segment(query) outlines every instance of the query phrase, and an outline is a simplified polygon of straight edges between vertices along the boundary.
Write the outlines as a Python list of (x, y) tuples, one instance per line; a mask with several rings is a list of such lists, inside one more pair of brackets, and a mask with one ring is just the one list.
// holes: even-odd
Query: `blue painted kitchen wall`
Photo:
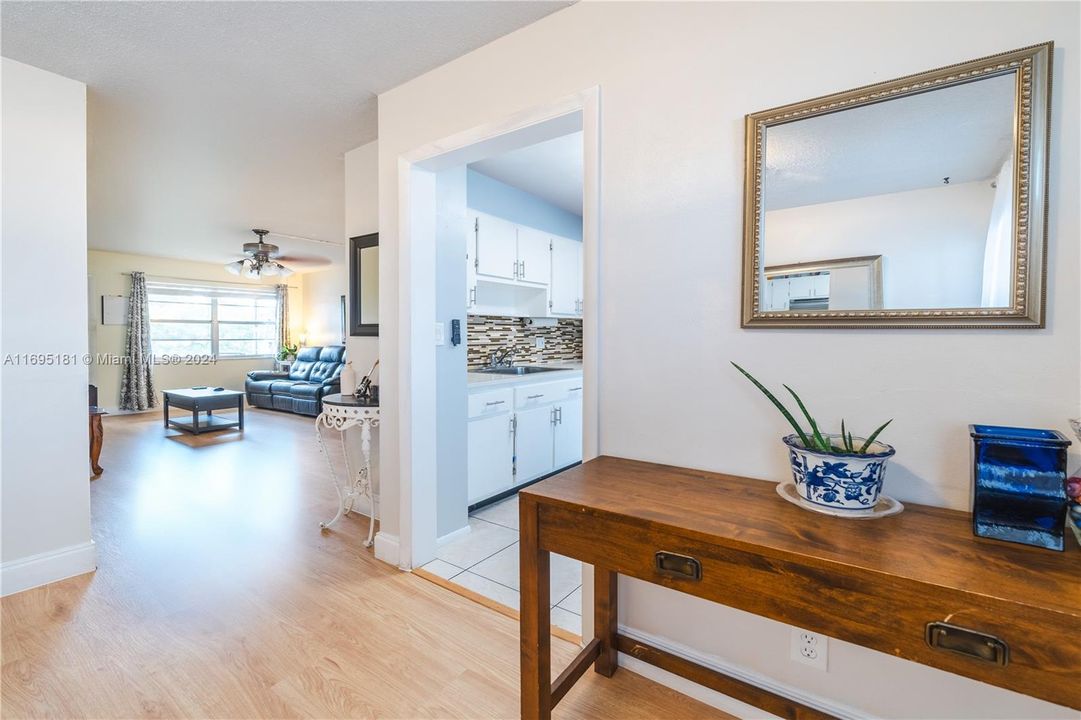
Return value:
[(555, 206), (533, 195), (472, 170), (467, 169), (467, 203), (469, 208), (520, 224), (571, 239), (582, 240), (582, 217)]

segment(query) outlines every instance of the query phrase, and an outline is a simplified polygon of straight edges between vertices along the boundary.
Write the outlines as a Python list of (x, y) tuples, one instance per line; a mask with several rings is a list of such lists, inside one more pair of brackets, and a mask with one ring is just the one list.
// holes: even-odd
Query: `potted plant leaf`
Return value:
[(839, 510), (866, 511), (875, 507), (878, 502), (888, 461), (896, 453), (894, 448), (876, 439), (892, 420), (888, 420), (866, 437), (854, 435), (841, 420), (840, 433), (824, 433), (796, 392), (786, 385), (784, 387), (795, 401), (809, 429), (805, 430), (782, 402), (760, 382), (734, 361), (733, 366), (757, 387), (781, 413), (796, 432), (782, 438), (789, 451), (794, 482), (799, 495), (808, 502)]
[(278, 361), (283, 362), (295, 360), (299, 348), (297, 344), (291, 344), (285, 343), (279, 350), (277, 357)]

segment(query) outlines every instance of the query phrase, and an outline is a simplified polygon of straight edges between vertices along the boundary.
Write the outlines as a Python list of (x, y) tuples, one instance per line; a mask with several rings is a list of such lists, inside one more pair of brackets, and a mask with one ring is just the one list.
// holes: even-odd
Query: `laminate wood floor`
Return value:
[[(337, 501), (315, 441), (313, 419), (252, 409), (245, 433), (225, 432), (196, 437), (162, 429), (159, 414), (105, 418), (104, 474), (91, 484), (93, 527), (100, 564), (96, 572), (2, 599), (2, 717), (105, 718), (197, 717), (202, 718), (509, 718), (518, 715), (518, 627), (514, 621), (429, 582), (380, 563), (362, 545), (368, 518), (348, 517), (330, 533), (320, 533), (317, 522), (330, 516)], [(725, 715), (623, 669), (610, 681), (590, 673), (556, 708), (557, 718), (719, 718)], [(569, 643), (553, 638), (553, 668), (558, 672), (577, 650)]]

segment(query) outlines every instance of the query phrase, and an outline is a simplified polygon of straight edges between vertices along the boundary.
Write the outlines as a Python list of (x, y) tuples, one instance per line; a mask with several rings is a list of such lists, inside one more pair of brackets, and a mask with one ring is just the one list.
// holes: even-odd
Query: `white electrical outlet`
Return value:
[(823, 671), (828, 671), (828, 637), (797, 628), (791, 628), (790, 655), (791, 659), (811, 666)]
[(445, 323), (437, 322), (435, 325), (435, 332), (434, 337), (436, 346), (442, 346), (446, 344), (445, 333)]
[(535, 340), (535, 349), (543, 350), (545, 347), (545, 338), (541, 337), (537, 337)]

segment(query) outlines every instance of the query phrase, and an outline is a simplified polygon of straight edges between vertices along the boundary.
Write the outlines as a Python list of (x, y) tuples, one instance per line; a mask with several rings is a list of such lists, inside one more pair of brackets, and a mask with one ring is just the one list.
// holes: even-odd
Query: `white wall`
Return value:
[[(467, 408), (466, 280), (467, 206), (468, 184), (466, 167), (460, 166), (435, 173), (436, 321), (445, 327), (445, 343), (436, 349), (436, 440), (437, 493), (436, 502), (436, 530), (439, 538), (468, 527)], [(451, 322), (454, 318), (460, 321), (461, 343), (455, 347), (451, 342)]]
[(768, 211), (764, 216), (765, 266), (879, 254), (883, 256), (883, 307), (895, 308), (979, 307), (981, 303), (984, 256), (994, 190), (987, 180)]
[[(2, 508), (2, 543), (0, 593), (7, 594), (95, 569), (96, 562), (90, 527), (87, 397), (88, 370), (82, 359), (87, 350), (86, 85), (4, 58), (2, 62), (2, 255), (2, 353), (5, 359), (0, 376), (0, 456), (0, 504)], [(21, 354), (53, 354), (41, 364), (28, 365), (17, 360)]]
[[(844, 416), (865, 427), (886, 415), (896, 418), (886, 439), (899, 449), (885, 490), (903, 500), (966, 509), (970, 487), (968, 422), (985, 422), (1067, 429), (1065, 419), (1079, 413), (1081, 322), (1079, 222), (1079, 7), (1071, 3), (579, 3), (379, 96), (382, 355), (386, 367), (400, 364), (398, 327), (387, 320), (399, 314), (399, 157), (427, 144), (598, 84), (601, 92), (600, 449), (604, 453), (779, 480), (789, 473), (780, 441), (785, 422), (726, 362), (735, 359), (773, 386), (788, 381), (827, 423)], [(1048, 328), (1034, 331), (906, 331), (740, 330), (739, 323), (745, 113), (1052, 39), (1056, 43), (1052, 145)], [(804, 691), (883, 717), (1074, 717), (1075, 712), (837, 641), (830, 648), (831, 671), (824, 673), (789, 661), (786, 626), (666, 591), (624, 581), (620, 621)], [(382, 415), (384, 527), (397, 529), (398, 417), (391, 404)], [(383, 373), (383, 395), (394, 398), (400, 390), (392, 373)]]
[[(339, 260), (327, 270), (306, 274), (304, 288), (304, 324), (309, 343), (315, 345), (340, 343), (340, 299), (343, 294), (348, 299), (349, 267), (350, 258), (348, 238), (378, 232), (378, 196), (377, 173), (378, 144), (374, 141), (345, 154), (344, 210), (345, 216), (345, 235), (337, 240), (345, 245)], [(347, 325), (347, 351), (356, 371), (361, 375), (365, 374), (378, 355), (378, 338), (349, 337)]]
[[(483, 174), (470, 168), (467, 172), (467, 204), (468, 208), (506, 219), (513, 223), (526, 226), (571, 239), (582, 240), (582, 217), (565, 210), (538, 196)], [(582, 137), (579, 132), (576, 137)]]
[[(328, 269), (305, 274), (303, 296), (304, 313), (301, 326), (306, 335), (308, 345), (318, 345), (341, 344), (342, 336), (340, 317), (340, 297), (348, 293), (348, 270), (345, 259), (346, 251), (341, 258)], [(346, 335), (348, 338), (348, 326), (346, 326)]]
[[(378, 181), (378, 143), (374, 141), (345, 153), (345, 230), (347, 246), (344, 253), (347, 260), (341, 294), (348, 294), (348, 238), (378, 232), (380, 228), (378, 209), (379, 188)], [(368, 371), (379, 355), (380, 339), (376, 337), (350, 337), (347, 342), (347, 352), (359, 377)], [(376, 375), (375, 383), (382, 385), (383, 373)], [(380, 308), (384, 307), (382, 292), (380, 298)], [(381, 246), (380, 257), (384, 253)], [(384, 264), (381, 258), (380, 267)], [(382, 335), (382, 323), (380, 329)]]
[[(130, 271), (143, 271), (151, 278), (167, 278), (255, 285), (277, 285), (281, 278), (269, 278), (259, 281), (239, 280), (230, 275), (218, 264), (103, 251), (88, 251), (88, 266), (90, 289), (90, 343), (96, 356), (125, 355), (126, 325), (102, 325), (101, 320), (101, 295), (130, 295)], [(153, 376), (160, 406), (162, 390), (200, 385), (218, 386), (242, 391), (248, 370), (273, 370), (273, 359), (223, 359), (208, 365), (154, 365)], [(121, 365), (96, 362), (90, 367), (90, 381), (99, 387), (99, 404), (114, 413), (119, 406), (122, 369)], [(290, 325), (294, 342), (301, 327), (304, 314), (303, 275), (294, 275), (284, 280), (289, 285)]]

